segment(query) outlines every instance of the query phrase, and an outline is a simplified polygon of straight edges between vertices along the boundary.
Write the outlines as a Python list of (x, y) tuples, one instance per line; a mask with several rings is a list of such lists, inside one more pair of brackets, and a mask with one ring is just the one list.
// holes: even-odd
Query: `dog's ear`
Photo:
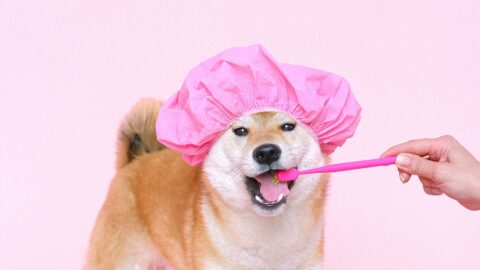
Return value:
[(133, 160), (138, 156), (148, 153), (164, 149), (165, 147), (157, 141), (156, 134), (156, 120), (162, 103), (154, 99), (141, 99), (131, 110), (124, 119), (119, 130), (117, 145), (117, 157), (116, 166), (118, 170)]

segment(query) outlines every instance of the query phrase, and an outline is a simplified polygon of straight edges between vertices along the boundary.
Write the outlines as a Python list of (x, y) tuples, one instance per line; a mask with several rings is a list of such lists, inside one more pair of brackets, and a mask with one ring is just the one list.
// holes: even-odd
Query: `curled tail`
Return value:
[(163, 150), (165, 147), (157, 141), (156, 134), (156, 121), (159, 110), (161, 106), (161, 102), (150, 98), (142, 99), (132, 108), (123, 121), (119, 130), (117, 142), (117, 153), (116, 166), (117, 170), (123, 167), (139, 156), (148, 153)]

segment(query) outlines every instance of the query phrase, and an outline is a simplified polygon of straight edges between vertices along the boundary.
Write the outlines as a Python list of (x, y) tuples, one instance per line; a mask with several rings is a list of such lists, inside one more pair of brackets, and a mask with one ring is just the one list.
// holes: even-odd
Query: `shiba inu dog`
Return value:
[(328, 164), (328, 157), (322, 154), (317, 140), (308, 128), (285, 113), (277, 111), (262, 111), (244, 115), (231, 124), (215, 142), (201, 166), (193, 167), (184, 162), (178, 153), (164, 147), (155, 139), (155, 122), (160, 106), (159, 102), (152, 100), (143, 100), (134, 107), (121, 125), (118, 143), (117, 172), (112, 182), (105, 202), (99, 214), (91, 236), (85, 269), (211, 269), (322, 269), (325, 196), (328, 183), (328, 175), (313, 175), (301, 176), (298, 181), (287, 184), (274, 184), (272, 176), (275, 171), (295, 167), (302, 169)]

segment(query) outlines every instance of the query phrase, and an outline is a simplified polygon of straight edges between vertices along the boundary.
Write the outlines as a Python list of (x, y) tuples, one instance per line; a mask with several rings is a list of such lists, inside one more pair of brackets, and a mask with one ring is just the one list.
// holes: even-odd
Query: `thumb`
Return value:
[(437, 163), (421, 157), (416, 155), (408, 154), (399, 154), (396, 159), (396, 164), (398, 168), (407, 173), (420, 176), (431, 179), (433, 179), (438, 165)]

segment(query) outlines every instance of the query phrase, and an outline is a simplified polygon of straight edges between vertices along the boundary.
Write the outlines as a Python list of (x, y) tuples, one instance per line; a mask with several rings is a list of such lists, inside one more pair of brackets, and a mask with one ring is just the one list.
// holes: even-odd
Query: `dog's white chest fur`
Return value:
[[(323, 224), (319, 221), (309, 224), (305, 222), (304, 209), (288, 209), (279, 217), (261, 217), (252, 212), (236, 213), (228, 217), (229, 225), (221, 224), (216, 218), (209, 204), (205, 202), (202, 208), (208, 233), (214, 246), (224, 261), (228, 262), (227, 266), (213, 260), (206, 262), (204, 269), (225, 269), (229, 267), (236, 269), (279, 269), (322, 269), (320, 259), (316, 256), (318, 244), (322, 239)], [(304, 231), (312, 231), (307, 235)]]

